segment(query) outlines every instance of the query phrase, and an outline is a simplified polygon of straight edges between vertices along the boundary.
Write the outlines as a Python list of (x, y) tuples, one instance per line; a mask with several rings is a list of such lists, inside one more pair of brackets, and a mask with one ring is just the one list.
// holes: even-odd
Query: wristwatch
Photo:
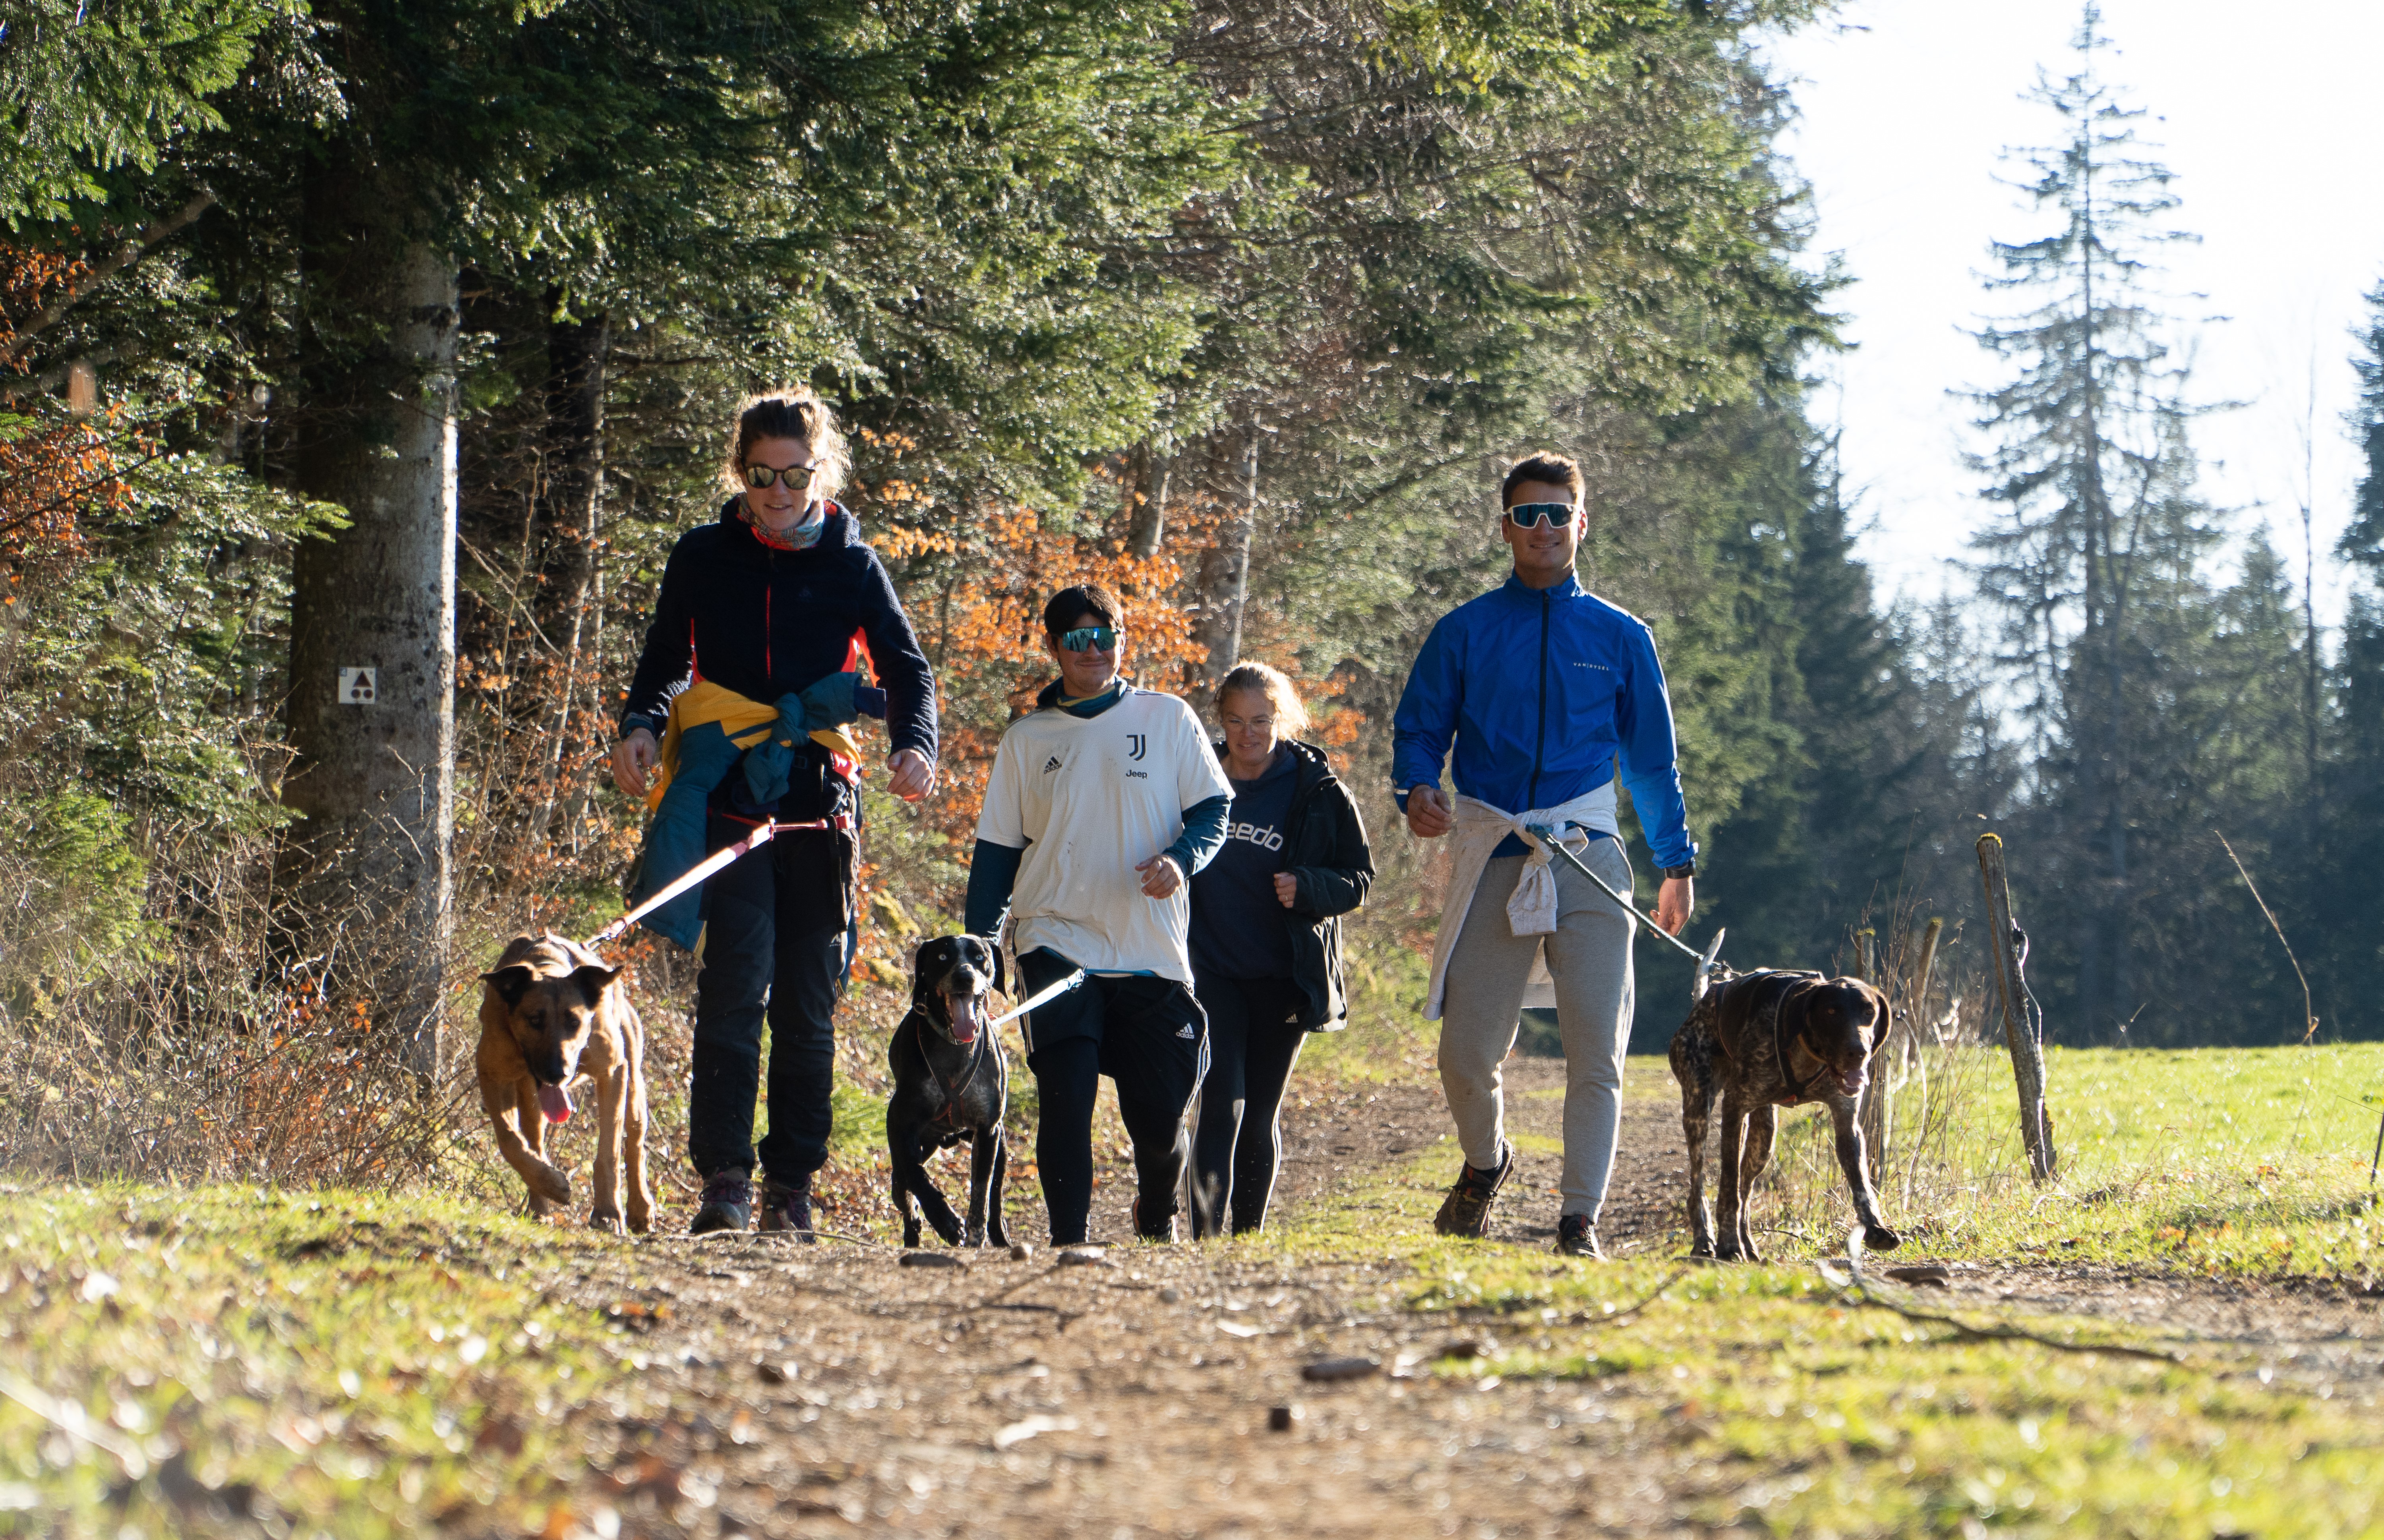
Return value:
[(1695, 875), (1696, 869), (1695, 859), (1677, 867), (1667, 867), (1659, 869), (1660, 874), (1665, 880), (1690, 879)]

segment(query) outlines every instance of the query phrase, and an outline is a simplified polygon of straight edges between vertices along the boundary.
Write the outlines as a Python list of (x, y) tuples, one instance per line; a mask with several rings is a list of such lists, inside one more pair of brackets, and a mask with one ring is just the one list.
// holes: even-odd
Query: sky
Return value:
[[(2320, 623), (2340, 620), (2347, 587), (2328, 549), (2347, 521), (2360, 461), (2342, 422), (2355, 397), (2351, 331), (2367, 311), (2361, 296), (2384, 278), (2384, 157), (2375, 117), (2374, 62), (2384, 55), (2384, 6), (2372, 0), (2323, 0), (2274, 11), (2223, 0), (2104, 0), (2102, 72), (2124, 104), (2147, 109), (2138, 133), (2177, 177), (2172, 224), (2202, 237), (2162, 251), (2177, 345), (2193, 356), (2195, 397), (2245, 402), (2196, 426), (2206, 495), (2245, 528), (2265, 520), (2298, 582), (2303, 570), (2302, 503), (2313, 509)], [(2051, 217), (2002, 180), (2029, 174), (2005, 149), (2051, 143), (2060, 122), (2050, 108), (2023, 100), (2043, 68), (2067, 72), (2081, 10), (2076, 0), (1996, 0), (1992, 6), (1928, 0), (1849, 0), (1832, 16), (1769, 47), (1799, 113), (1783, 146), (1814, 195), (1813, 262), (1838, 254), (1854, 282), (1837, 297), (1852, 351), (1822, 362), (1816, 421), (1842, 428), (1842, 462), (1881, 589), (1919, 599), (1966, 584), (1966, 536), (1990, 511), (1960, 456), (1985, 446), (1968, 425), (1976, 408), (1952, 392), (1999, 383), (1999, 363), (1965, 333), (2008, 308), (1981, 289), (1992, 240), (2028, 240), (2049, 230)]]

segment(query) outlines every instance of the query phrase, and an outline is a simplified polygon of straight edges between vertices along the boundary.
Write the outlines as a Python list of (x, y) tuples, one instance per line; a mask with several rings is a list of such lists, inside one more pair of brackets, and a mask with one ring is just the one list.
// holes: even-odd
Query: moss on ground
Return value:
[(256, 1533), (244, 1516), (303, 1518), (309, 1532), (356, 1537), (411, 1535), (441, 1524), (534, 1534), (580, 1462), (558, 1431), (570, 1411), (617, 1388), (636, 1331), (654, 1322), (656, 1306), (627, 1297), (603, 1313), (549, 1308), (539, 1282), (607, 1240), (428, 1196), (279, 1195), (238, 1189), (80, 1188), (0, 1193), (0, 1534)]

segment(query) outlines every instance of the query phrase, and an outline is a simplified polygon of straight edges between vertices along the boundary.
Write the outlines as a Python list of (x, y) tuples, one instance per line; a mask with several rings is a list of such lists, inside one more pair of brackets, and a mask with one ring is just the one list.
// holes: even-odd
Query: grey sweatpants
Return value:
[[(1555, 982), (1559, 1034), (1567, 1063), (1560, 1213), (1598, 1217), (1618, 1142), (1622, 1068), (1633, 1010), (1633, 933), (1636, 922), (1559, 858), (1555, 865), (1558, 902), (1558, 930), (1548, 936), (1515, 936), (1505, 909), (1527, 858), (1510, 856), (1488, 861), (1447, 967), (1438, 1063), (1466, 1163), (1481, 1170), (1496, 1165), (1503, 1140), (1502, 1062), (1514, 1044), (1533, 949), (1545, 940), (1549, 971)], [(1631, 892), (1630, 866), (1618, 840), (1597, 838), (1580, 854), (1592, 870), (1623, 894)]]

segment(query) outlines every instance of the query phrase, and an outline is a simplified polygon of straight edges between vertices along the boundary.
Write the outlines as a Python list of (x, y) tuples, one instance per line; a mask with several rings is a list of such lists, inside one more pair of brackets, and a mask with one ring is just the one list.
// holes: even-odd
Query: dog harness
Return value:
[(942, 1107), (930, 1121), (930, 1125), (941, 1125), (956, 1133), (960, 1130), (958, 1101), (973, 1084), (987, 1056), (985, 1047), (989, 1032), (981, 1032), (975, 1041), (971, 1058), (958, 1084), (954, 1085), (945, 1081), (925, 1051), (921, 1017), (915, 1011), (910, 1018), (921, 1057), (944, 1097)]

